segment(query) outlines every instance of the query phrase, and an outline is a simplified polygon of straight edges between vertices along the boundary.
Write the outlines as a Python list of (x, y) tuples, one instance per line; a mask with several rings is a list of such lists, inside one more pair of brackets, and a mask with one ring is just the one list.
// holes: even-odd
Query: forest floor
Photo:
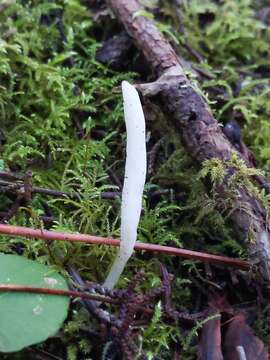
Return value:
[[(39, 229), (88, 234), (112, 238), (120, 238), (120, 210), (125, 161), (126, 135), (120, 86), (124, 79), (135, 85), (155, 81), (155, 75), (143, 56), (104, 1), (76, 0), (25, 0), (7, 1), (0, 4), (0, 223)], [(254, 274), (224, 266), (154, 253), (134, 252), (114, 292), (108, 294), (121, 305), (103, 304), (100, 311), (94, 310), (87, 301), (72, 301), (68, 317), (58, 334), (44, 342), (13, 354), (1, 355), (4, 360), (27, 359), (176, 359), (241, 359), (230, 341), (233, 336), (243, 336), (242, 341), (254, 345), (257, 352), (270, 349), (270, 326), (269, 289)], [(270, 8), (264, 0), (141, 0), (146, 9), (136, 15), (152, 19), (158, 29), (169, 41), (181, 59), (185, 72), (193, 87), (208, 105), (221, 127), (234, 126), (236, 141), (231, 140), (237, 154), (245, 142), (254, 165), (270, 182)], [(214, 160), (198, 164), (186, 148), (157, 103), (142, 97), (146, 120), (148, 165), (142, 212), (138, 233), (138, 242), (172, 246), (249, 261), (246, 245), (240, 242), (233, 229), (230, 210), (217, 197), (214, 184), (219, 181), (224, 164)], [(0, 235), (0, 252), (17, 254), (44, 264), (54, 265), (68, 280), (93, 286), (98, 293), (116, 254), (116, 248), (77, 243), (35, 240)], [(239, 180), (245, 185), (255, 173), (239, 166)], [(269, 208), (269, 197), (263, 189), (258, 189), (259, 198), (267, 212)], [(22, 196), (21, 187), (29, 181), (32, 185), (29, 197)], [(246, 359), (257, 359), (249, 348)], [(242, 332), (235, 334), (230, 324), (238, 326)], [(215, 357), (207, 357), (207, 351), (213, 351)]]

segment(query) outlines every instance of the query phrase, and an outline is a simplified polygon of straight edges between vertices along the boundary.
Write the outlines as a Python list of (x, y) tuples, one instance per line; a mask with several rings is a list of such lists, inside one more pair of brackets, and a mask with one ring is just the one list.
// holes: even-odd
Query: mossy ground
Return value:
[[(119, 26), (108, 15), (96, 14), (90, 3), (78, 0), (38, 1), (19, 0), (0, 14), (0, 169), (23, 173), (32, 170), (34, 185), (80, 194), (78, 200), (35, 195), (29, 208), (20, 209), (9, 223), (37, 227), (46, 226), (38, 218), (50, 211), (53, 218), (51, 229), (119, 237), (119, 221), (120, 199), (102, 199), (101, 192), (119, 190), (111, 174), (115, 174), (122, 183), (124, 169), (125, 133), (121, 95), (118, 89), (121, 81), (147, 81), (147, 76), (139, 73), (135, 64), (137, 52), (123, 71), (114, 71), (96, 60), (95, 55), (103, 40), (119, 31)], [(191, 0), (182, 2), (180, 19), (172, 1), (162, 0), (153, 9), (159, 27), (170, 39), (183, 58), (209, 75), (200, 77), (188, 72), (195, 86), (202, 90), (213, 112), (221, 124), (233, 119), (240, 123), (245, 141), (256, 156), (259, 167), (269, 175), (270, 143), (270, 125), (269, 60), (270, 28), (260, 17), (263, 1), (235, 0)], [(147, 124), (149, 153), (159, 139), (164, 138), (145, 188), (144, 205), (138, 236), (139, 241), (182, 246), (187, 248), (245, 258), (245, 250), (235, 240), (226, 214), (215, 200), (215, 194), (206, 192), (200, 171), (186, 153), (178, 139), (160, 124), (165, 120), (157, 116), (154, 121), (149, 118)], [(104, 279), (116, 252), (111, 248), (54, 242), (48, 247), (41, 241), (25, 240), (0, 236), (0, 251), (13, 252), (16, 244), (23, 244), (23, 255), (45, 263), (54, 263), (65, 273), (67, 263), (72, 262), (85, 279), (101, 283)], [(136, 271), (143, 268), (146, 275), (140, 289), (148, 289), (159, 283), (159, 261), (165, 264), (170, 272), (174, 274), (173, 297), (175, 307), (183, 306), (191, 312), (206, 305), (206, 298), (193, 281), (206, 281), (205, 269), (201, 264), (160, 256), (138, 255), (134, 254), (118, 286), (124, 287)], [(173, 349), (178, 348), (184, 359), (196, 358), (196, 341), (190, 341), (192, 328), (164, 322), (158, 304), (152, 323), (141, 330), (139, 341), (149, 358), (172, 359)], [(57, 337), (40, 346), (68, 359), (90, 359), (93, 344), (84, 332), (85, 328), (96, 330), (96, 324), (81, 307), (75, 304), (70, 313), (69, 321)], [(270, 345), (268, 316), (256, 300), (256, 291), (251, 290), (246, 298), (242, 286), (232, 296), (236, 303), (250, 302), (257, 307), (252, 325), (268, 346)], [(1, 193), (0, 212), (4, 212), (11, 204), (11, 199)], [(6, 356), (5, 359), (22, 359), (32, 356), (27, 352)], [(222, 276), (218, 270), (217, 282), (228, 281), (229, 274)], [(201, 60), (185, 48), (186, 43), (200, 55)], [(230, 293), (232, 286), (227, 283), (225, 291)], [(216, 167), (206, 170), (214, 174)]]

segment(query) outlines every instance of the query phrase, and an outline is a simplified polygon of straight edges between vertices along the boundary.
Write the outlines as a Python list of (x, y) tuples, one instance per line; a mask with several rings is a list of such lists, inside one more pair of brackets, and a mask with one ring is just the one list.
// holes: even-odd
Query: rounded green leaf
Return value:
[[(7, 292), (0, 292), (0, 352), (13, 352), (18, 351), (27, 346), (45, 341), (49, 337), (54, 335), (61, 326), (67, 315), (69, 304), (69, 297), (29, 293)], [(0, 284), (10, 284), (25, 285), (39, 287), (61, 289), (68, 289), (65, 279), (52, 268), (16, 255), (12, 255), (0, 254)]]

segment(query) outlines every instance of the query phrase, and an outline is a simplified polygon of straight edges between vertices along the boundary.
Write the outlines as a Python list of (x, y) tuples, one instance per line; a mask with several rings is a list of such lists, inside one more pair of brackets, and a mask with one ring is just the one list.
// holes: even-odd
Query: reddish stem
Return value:
[[(116, 239), (102, 237), (83, 234), (74, 234), (57, 232), (53, 231), (34, 229), (23, 227), (0, 224), (0, 233), (15, 236), (19, 236), (31, 238), (38, 238), (44, 240), (71, 241), (69, 242), (82, 242), (90, 244), (98, 244), (116, 246), (120, 246), (120, 240)], [(197, 260), (204, 262), (213, 263), (230, 266), (236, 268), (246, 271), (251, 270), (251, 265), (246, 261), (238, 259), (206, 253), (188, 250), (180, 248), (151, 244), (136, 242), (135, 246), (135, 250), (161, 253), (171, 255)]]
[(0, 284), (0, 292), (20, 292), (37, 293), (51, 295), (62, 296), (66, 296), (74, 298), (78, 298), (103, 302), (114, 304), (120, 303), (116, 300), (107, 297), (81, 292), (68, 290), (56, 289), (38, 287), (34, 287), (22, 285), (12, 284)]

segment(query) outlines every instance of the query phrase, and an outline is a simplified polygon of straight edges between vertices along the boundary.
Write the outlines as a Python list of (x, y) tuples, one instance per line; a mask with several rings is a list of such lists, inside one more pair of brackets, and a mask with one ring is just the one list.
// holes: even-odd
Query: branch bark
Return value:
[[(107, 0), (108, 4), (118, 19), (124, 26), (127, 32), (133, 39), (137, 47), (144, 55), (158, 77), (154, 83), (137, 86), (145, 96), (155, 97), (164, 113), (168, 115), (168, 119), (179, 134), (188, 153), (201, 165), (206, 159), (218, 158), (224, 161), (230, 160), (235, 149), (222, 132), (221, 128), (202, 97), (196, 91), (188, 80), (173, 48), (156, 27), (152, 20), (139, 15), (141, 7), (136, 0)], [(267, 211), (256, 197), (243, 187), (238, 189), (238, 197), (234, 200), (233, 209), (227, 209), (232, 215), (231, 217), (238, 239), (246, 244), (251, 262), (257, 265), (264, 279), (270, 281), (270, 235)], [(217, 190), (220, 199), (226, 200), (229, 191), (227, 181), (225, 181)], [(248, 167), (252, 165), (247, 162)]]

